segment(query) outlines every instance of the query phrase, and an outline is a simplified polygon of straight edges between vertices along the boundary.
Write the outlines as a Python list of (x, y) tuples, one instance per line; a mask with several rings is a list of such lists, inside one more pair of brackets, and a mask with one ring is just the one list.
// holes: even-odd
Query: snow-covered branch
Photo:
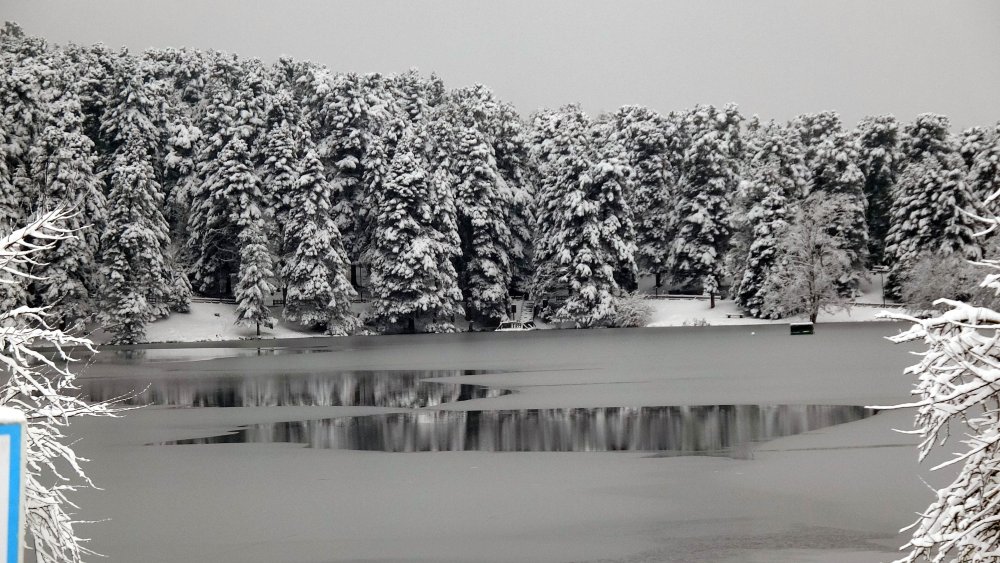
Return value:
[[(937, 498), (908, 530), (912, 530), (912, 538), (902, 549), (910, 551), (900, 562), (910, 563), (922, 559), (935, 562), (975, 562), (996, 561), (1000, 550), (1000, 312), (953, 300), (942, 299), (934, 304), (951, 308), (934, 318), (918, 319), (904, 314), (885, 314), (885, 316), (914, 323), (910, 329), (890, 338), (895, 343), (923, 340), (928, 346), (919, 363), (908, 368), (905, 373), (915, 375), (918, 380), (912, 393), (919, 398), (914, 402), (882, 408), (916, 408), (914, 433), (920, 435), (919, 456), (923, 461), (935, 446), (945, 442), (953, 428), (964, 428), (966, 450), (931, 470), (958, 464), (963, 465), (955, 481), (937, 492)], [(983, 282), (983, 286), (996, 288), (996, 275), (991, 275)], [(997, 262), (985, 261), (982, 265), (998, 269)]]
[[(73, 416), (114, 416), (121, 411), (113, 405), (119, 401), (89, 404), (76, 394), (75, 376), (69, 368), (74, 359), (69, 355), (72, 348), (80, 348), (86, 353), (96, 352), (89, 340), (69, 335), (48, 325), (48, 308), (21, 306), (10, 311), (0, 312), (0, 364), (8, 379), (0, 387), (0, 405), (20, 409), (28, 419), (27, 435), (26, 524), (33, 541), (37, 562), (80, 562), (83, 556), (91, 553), (77, 534), (71, 511), (75, 506), (66, 495), (81, 487), (94, 487), (81, 465), (86, 460), (78, 456), (66, 442), (64, 431)], [(74, 233), (59, 225), (73, 215), (59, 208), (41, 216), (24, 227), (0, 239), (0, 267), (7, 276), (4, 283), (19, 283), (32, 278), (25, 270), (37, 262), (37, 253), (52, 248), (57, 242), (74, 237)], [(44, 482), (55, 479), (55, 485)]]

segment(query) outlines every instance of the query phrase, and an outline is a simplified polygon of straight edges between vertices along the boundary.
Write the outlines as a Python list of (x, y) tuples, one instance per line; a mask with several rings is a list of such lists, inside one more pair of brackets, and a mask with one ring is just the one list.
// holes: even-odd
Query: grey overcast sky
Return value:
[(0, 0), (0, 17), (20, 23), (27, 32), (56, 42), (101, 43), (138, 50), (150, 47), (184, 46), (219, 49), (271, 61), (284, 54), (321, 62), (335, 70), (398, 72), (414, 67), (439, 73), (450, 87), (482, 82), (527, 114), (539, 107), (552, 107), (576, 101), (594, 114), (626, 104), (644, 104), (664, 112), (701, 103), (738, 102), (745, 113), (783, 120), (802, 112), (837, 109), (850, 125), (865, 114), (892, 113), (905, 120), (927, 110), (949, 115), (957, 128), (1000, 121), (1000, 1), (994, 0), (553, 0), (283, 0)]

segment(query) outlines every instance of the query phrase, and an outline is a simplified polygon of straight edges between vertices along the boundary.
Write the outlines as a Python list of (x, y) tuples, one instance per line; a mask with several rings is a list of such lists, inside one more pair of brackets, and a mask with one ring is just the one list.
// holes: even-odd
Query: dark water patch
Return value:
[(251, 425), (229, 434), (215, 437), (173, 441), (165, 444), (271, 443), (301, 443), (314, 448), (401, 452), (457, 451), (526, 452), (639, 451), (662, 452), (687, 455), (713, 455), (743, 457), (751, 444), (865, 418), (875, 412), (859, 406), (801, 405), (718, 405), (714, 406), (676, 406), (629, 408), (587, 408), (496, 411), (432, 411)]
[(407, 371), (338, 371), (322, 373), (250, 376), (241, 374), (203, 374), (152, 379), (130, 378), (96, 378), (79, 380), (82, 397), (91, 402), (104, 401), (133, 394), (124, 404), (131, 405), (152, 405), (193, 408), (212, 407), (334, 406), (367, 406), (397, 408), (420, 408), (467, 400), (497, 397), (510, 394), (509, 390), (484, 387), (479, 385), (449, 384), (423, 381), (430, 378), (452, 377), (480, 373), (467, 370), (411, 370)]

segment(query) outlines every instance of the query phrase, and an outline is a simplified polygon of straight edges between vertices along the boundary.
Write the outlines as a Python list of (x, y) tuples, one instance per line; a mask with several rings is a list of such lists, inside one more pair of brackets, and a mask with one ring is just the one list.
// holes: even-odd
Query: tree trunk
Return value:
[(710, 300), (710, 309), (714, 309), (715, 305), (715, 293), (711, 291), (709, 292)]

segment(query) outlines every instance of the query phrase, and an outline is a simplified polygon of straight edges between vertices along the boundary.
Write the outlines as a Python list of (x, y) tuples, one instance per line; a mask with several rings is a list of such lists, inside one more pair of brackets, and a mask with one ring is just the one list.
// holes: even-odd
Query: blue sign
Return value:
[(7, 510), (0, 513), (0, 536), (2, 540), (3, 563), (20, 563), (22, 554), (23, 531), (23, 462), (22, 455), (24, 426), (21, 422), (12, 424), (0, 424), (0, 500), (6, 501)]

